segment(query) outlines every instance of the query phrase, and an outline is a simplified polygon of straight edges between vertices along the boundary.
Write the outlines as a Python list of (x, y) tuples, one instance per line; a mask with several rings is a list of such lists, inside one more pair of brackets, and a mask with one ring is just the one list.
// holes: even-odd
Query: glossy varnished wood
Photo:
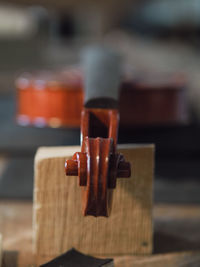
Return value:
[[(174, 77), (168, 77), (167, 79), (159, 81), (160, 76), (158, 73), (158, 77), (154, 77), (153, 81), (146, 81), (145, 78), (137, 80), (126, 80), (122, 81), (119, 97), (119, 103), (120, 125), (124, 127), (132, 127), (136, 125), (148, 125), (171, 124), (183, 123), (187, 121), (187, 115), (188, 111), (186, 97), (186, 81), (183, 79), (177, 79)], [(65, 83), (61, 83), (57, 77), (55, 81), (46, 83), (44, 75), (42, 85), (38, 86), (37, 77), (32, 80), (28, 80), (26, 86), (20, 80), (16, 83), (17, 91), (17, 120), (19, 124), (40, 126), (62, 127), (80, 127), (81, 117), (81, 112), (83, 108), (84, 96), (83, 85), (79, 74), (74, 75), (75, 82), (71, 83), (71, 79), (66, 79)]]
[(82, 210), (84, 216), (91, 215), (96, 216), (104, 216), (108, 217), (110, 214), (112, 203), (112, 198), (113, 190), (116, 186), (116, 181), (117, 177), (124, 178), (131, 177), (131, 167), (128, 161), (127, 163), (122, 154), (117, 153), (117, 141), (119, 117), (118, 110), (116, 109), (84, 108), (82, 112), (81, 121), (81, 152), (76, 152), (70, 160), (66, 160), (65, 165), (66, 175), (71, 176), (78, 175), (79, 179), (79, 183), (82, 187)]

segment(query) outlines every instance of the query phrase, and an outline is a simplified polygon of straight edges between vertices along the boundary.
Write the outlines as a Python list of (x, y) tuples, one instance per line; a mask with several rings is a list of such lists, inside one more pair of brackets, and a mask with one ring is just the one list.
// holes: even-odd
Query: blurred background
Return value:
[[(47, 70), (52, 72), (79, 65), (81, 49), (90, 44), (104, 43), (123, 54), (124, 64), (124, 72), (129, 74), (129, 80), (138, 86), (133, 86), (135, 91), (142, 87), (149, 88), (154, 91), (163, 89), (174, 90), (173, 107), (176, 111), (174, 120), (168, 120), (168, 112), (163, 116), (163, 120), (146, 124), (146, 120), (120, 127), (119, 134), (119, 143), (156, 143), (156, 156), (154, 198), (156, 203), (200, 203), (199, 187), (200, 183), (200, 140), (200, 77), (199, 73), (200, 65), (200, 0), (187, 0), (109, 1), (77, 1), (13, 0), (1, 1), (0, 8), (0, 170), (0, 198), (32, 199), (33, 179), (33, 160), (36, 149), (40, 146), (75, 145), (79, 144), (80, 132), (78, 127), (36, 127), (32, 124), (25, 127), (17, 123), (16, 119), (20, 104), (17, 95), (16, 81), (23, 72), (30, 73), (40, 70)], [(159, 113), (159, 101), (152, 96), (150, 106), (144, 94), (144, 102), (142, 97), (137, 101), (141, 114), (149, 105), (154, 113)], [(167, 110), (172, 106), (172, 99), (165, 97)], [(133, 104), (131, 114), (135, 115), (134, 108)], [(129, 98), (129, 103), (135, 103), (133, 99)]]

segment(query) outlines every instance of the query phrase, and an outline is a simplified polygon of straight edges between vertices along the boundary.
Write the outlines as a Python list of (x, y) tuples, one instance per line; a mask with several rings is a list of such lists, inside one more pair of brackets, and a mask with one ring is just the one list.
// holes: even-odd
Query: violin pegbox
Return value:
[(82, 113), (82, 120), (81, 127), (82, 139), (81, 152), (78, 152), (73, 155), (72, 159), (66, 160), (65, 164), (66, 176), (79, 176), (79, 185), (82, 186), (82, 211), (84, 216), (91, 215), (96, 217), (101, 216), (109, 217), (111, 211), (113, 190), (116, 186), (116, 178), (131, 177), (131, 168), (129, 162), (126, 162), (123, 156), (117, 152), (117, 134), (119, 117), (117, 110), (101, 109), (87, 109), (85, 108)]

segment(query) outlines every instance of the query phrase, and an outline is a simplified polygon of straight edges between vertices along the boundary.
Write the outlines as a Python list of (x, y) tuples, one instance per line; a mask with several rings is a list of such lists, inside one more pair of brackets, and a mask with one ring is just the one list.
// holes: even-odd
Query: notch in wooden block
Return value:
[(113, 205), (111, 214), (109, 218), (105, 218), (101, 217), (95, 218), (91, 216), (83, 217), (81, 211), (81, 199), (80, 188), (78, 184), (78, 179), (65, 176), (64, 167), (65, 160), (72, 157), (75, 152), (80, 150), (80, 147), (44, 147), (38, 149), (35, 159), (34, 202), (33, 214), (34, 250), (41, 264), (43, 257), (49, 260), (59, 255), (73, 247), (86, 254), (108, 256), (133, 254), (137, 255), (152, 254), (152, 188), (154, 169), (154, 145), (122, 145), (117, 148), (126, 158), (131, 163), (132, 169), (132, 176), (128, 179), (118, 179), (116, 188), (113, 195)]

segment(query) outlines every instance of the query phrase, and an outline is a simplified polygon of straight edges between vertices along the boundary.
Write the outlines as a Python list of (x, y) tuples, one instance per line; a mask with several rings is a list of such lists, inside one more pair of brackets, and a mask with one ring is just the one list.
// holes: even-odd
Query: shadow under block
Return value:
[(82, 216), (81, 207), (81, 188), (78, 184), (78, 177), (65, 176), (64, 165), (66, 159), (71, 158), (74, 153), (81, 150), (79, 146), (63, 147), (40, 147), (36, 153), (35, 162), (34, 198), (33, 217), (33, 227), (34, 251), (39, 258), (43, 256), (48, 259), (55, 257), (73, 247), (84, 253), (92, 255), (126, 255), (130, 254), (143, 255), (152, 253), (152, 187), (154, 171), (154, 145), (122, 145), (117, 148), (125, 157), (127, 161), (131, 161), (132, 174), (131, 178), (117, 179), (117, 185), (113, 193), (113, 204), (111, 214), (109, 218), (102, 217)]

